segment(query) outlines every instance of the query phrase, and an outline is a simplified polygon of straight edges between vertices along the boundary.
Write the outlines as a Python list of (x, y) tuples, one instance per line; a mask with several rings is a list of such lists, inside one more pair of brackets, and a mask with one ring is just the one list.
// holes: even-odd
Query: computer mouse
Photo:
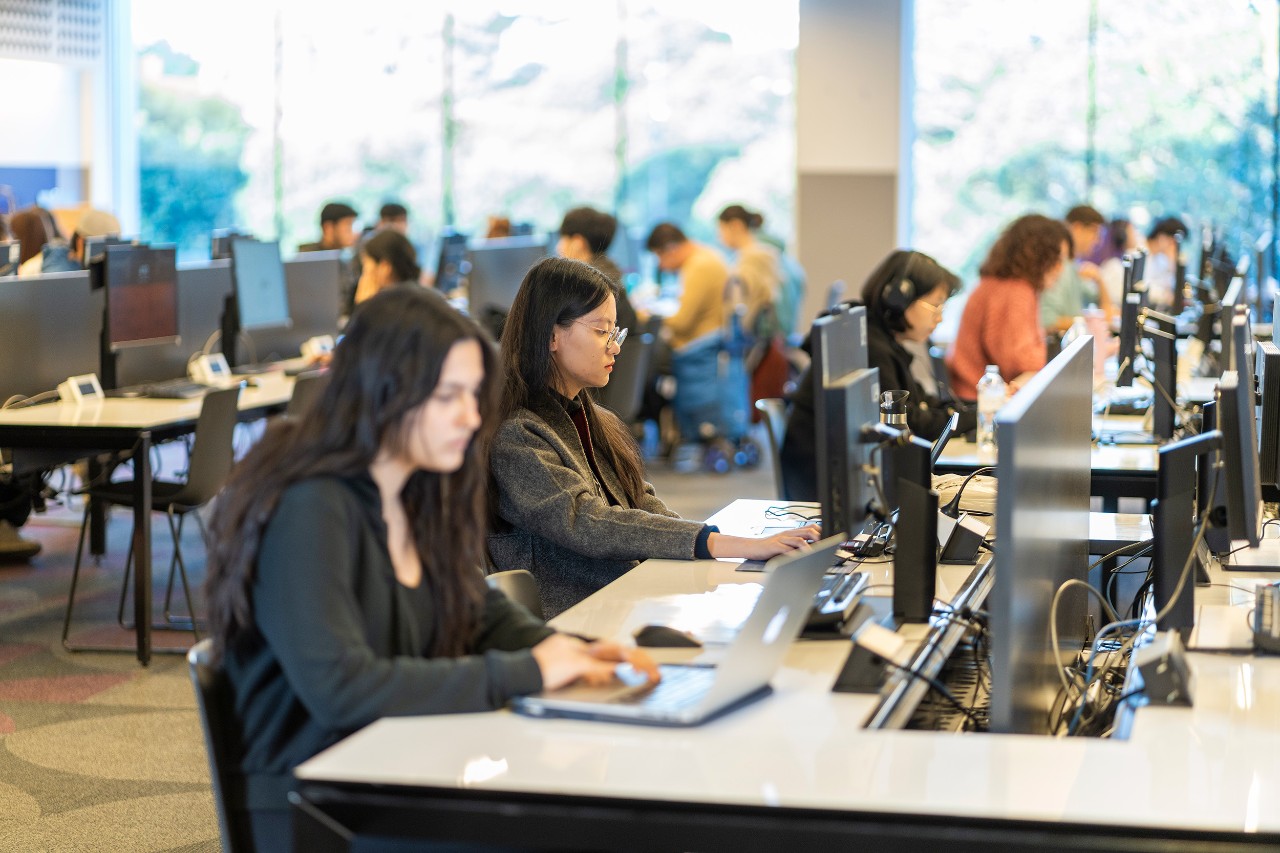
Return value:
[(642, 627), (635, 632), (634, 637), (638, 646), (645, 647), (701, 647), (701, 643), (689, 633), (668, 626), (649, 624)]

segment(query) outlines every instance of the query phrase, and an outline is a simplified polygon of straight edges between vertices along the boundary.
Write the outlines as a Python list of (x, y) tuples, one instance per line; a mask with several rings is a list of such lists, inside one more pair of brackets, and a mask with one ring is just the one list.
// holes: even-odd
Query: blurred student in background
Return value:
[(422, 271), (418, 264), (416, 248), (400, 231), (388, 228), (376, 232), (363, 242), (360, 261), (362, 273), (355, 292), (355, 303), (359, 304), (386, 289), (399, 286), (420, 287)]
[(121, 229), (118, 219), (112, 213), (88, 207), (80, 215), (70, 241), (53, 239), (46, 243), (39, 252), (20, 266), (19, 275), (38, 275), (44, 273), (76, 271), (84, 268), (85, 260), (86, 241), (92, 237), (119, 236)]
[(1102, 309), (1109, 319), (1116, 313), (1115, 304), (1102, 284), (1098, 266), (1085, 259), (1092, 254), (1101, 237), (1105, 219), (1099, 211), (1089, 205), (1078, 205), (1067, 212), (1065, 222), (1072, 239), (1072, 260), (1064, 265), (1056, 282), (1042, 293), (1040, 299), (1040, 315), (1042, 324), (1048, 332), (1065, 332), (1090, 304)]
[(1123, 287), (1124, 269), (1122, 259), (1124, 255), (1142, 248), (1143, 242), (1139, 232), (1128, 219), (1114, 219), (1108, 225), (1104, 239), (1105, 249), (1103, 256), (1099, 263), (1099, 272), (1101, 284), (1118, 312), (1123, 303)]
[(1176, 217), (1167, 217), (1155, 222), (1147, 236), (1148, 256), (1145, 263), (1144, 279), (1147, 286), (1147, 303), (1155, 309), (1168, 312), (1173, 310), (1177, 303), (1177, 295), (1174, 281), (1181, 244), (1188, 232), (1185, 222)]
[(1014, 220), (999, 236), (980, 268), (980, 282), (968, 297), (958, 330), (947, 357), (954, 398), (973, 402), (976, 398), (976, 384), (990, 364), (996, 365), (1007, 384), (1023, 374), (1038, 371), (1047, 362), (1047, 345), (1039, 307), (1040, 295), (1056, 282), (1070, 256), (1071, 236), (1064, 223), (1042, 215), (1030, 214)]
[(617, 299), (617, 325), (639, 334), (639, 320), (627, 294), (621, 270), (607, 254), (616, 234), (618, 223), (612, 215), (587, 206), (567, 210), (560, 225), (557, 252), (560, 256), (589, 264), (607, 277), (614, 286)]

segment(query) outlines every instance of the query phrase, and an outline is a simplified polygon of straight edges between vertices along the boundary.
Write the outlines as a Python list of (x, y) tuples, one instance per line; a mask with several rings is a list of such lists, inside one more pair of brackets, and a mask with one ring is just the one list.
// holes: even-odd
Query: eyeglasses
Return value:
[(591, 329), (604, 339), (606, 348), (612, 344), (617, 344), (620, 348), (628, 334), (629, 329), (615, 326), (610, 330), (600, 329), (593, 326), (589, 322), (578, 320), (573, 320), (573, 322), (584, 326)]

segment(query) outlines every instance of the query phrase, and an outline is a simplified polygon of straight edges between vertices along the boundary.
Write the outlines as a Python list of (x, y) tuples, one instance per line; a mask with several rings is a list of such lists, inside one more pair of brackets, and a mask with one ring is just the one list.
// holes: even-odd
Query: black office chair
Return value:
[(516, 569), (491, 573), (485, 579), (490, 587), (502, 591), (508, 598), (521, 604), (539, 619), (545, 619), (539, 591), (536, 580), (528, 570)]
[(239, 721), (235, 714), (232, 688), (224, 671), (212, 664), (212, 640), (207, 638), (192, 646), (187, 655), (190, 675), (196, 696), (209, 766), (221, 839), (221, 848), (224, 853), (246, 853), (254, 850), (251, 829), (245, 811), (229, 808), (228, 791), (241, 789), (241, 775), (237, 770), (243, 750)]
[[(163, 629), (177, 624), (189, 628), (198, 636), (185, 565), (180, 545), (185, 517), (206, 505), (221, 488), (231, 469), (234, 459), (233, 435), (238, 413), (238, 387), (208, 392), (205, 396), (195, 430), (186, 482), (154, 480), (152, 484), (152, 511), (166, 513), (173, 542), (173, 556), (171, 560), (164, 604), (166, 624), (155, 626)], [(101, 650), (103, 647), (74, 646), (68, 642), (89, 514), (89, 500), (86, 501), (62, 632), (62, 644), (68, 651)], [(133, 480), (124, 480), (91, 487), (84, 492), (87, 498), (118, 506), (133, 508)], [(122, 627), (131, 627), (125, 622), (124, 613), (133, 561), (133, 548), (131, 535), (117, 618)], [(187, 608), (188, 617), (173, 617), (171, 609), (175, 570), (180, 578)], [(196, 519), (203, 535), (203, 524), (197, 512)]]
[(295, 379), (292, 394), (285, 410), (284, 415), (289, 418), (297, 418), (306, 414), (312, 407), (315, 401), (322, 393), (328, 380), (329, 374), (325, 372), (299, 374)]
[(642, 402), (655, 340), (654, 335), (646, 332), (635, 338), (628, 337), (614, 365), (614, 370), (608, 384), (597, 391), (597, 402), (615, 412), (627, 424), (632, 423), (639, 414)]
[(755, 408), (762, 413), (767, 433), (769, 438), (776, 493), (780, 500), (787, 500), (781, 458), (781, 450), (786, 428), (786, 402), (779, 398), (762, 398), (755, 401)]

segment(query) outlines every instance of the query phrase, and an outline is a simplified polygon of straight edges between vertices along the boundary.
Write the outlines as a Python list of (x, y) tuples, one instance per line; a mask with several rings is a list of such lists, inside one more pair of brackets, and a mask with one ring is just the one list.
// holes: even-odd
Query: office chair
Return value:
[(536, 580), (529, 571), (521, 569), (494, 572), (486, 576), (486, 582), (492, 588), (502, 591), (510, 599), (522, 605), (539, 619), (545, 619), (540, 594)]
[(787, 499), (780, 453), (786, 429), (786, 402), (779, 398), (762, 398), (755, 401), (755, 408), (762, 413), (769, 439), (777, 497), (781, 500)]
[(634, 339), (629, 337), (615, 363), (613, 373), (608, 384), (597, 391), (597, 402), (615, 412), (628, 425), (639, 415), (655, 341), (654, 334), (645, 333)]
[[(166, 623), (155, 627), (166, 628), (175, 624), (187, 626), (198, 636), (185, 565), (181, 552), (180, 544), (185, 517), (206, 505), (222, 487), (232, 467), (234, 454), (233, 442), (234, 428), (237, 421), (239, 387), (208, 392), (205, 396), (194, 434), (194, 446), (190, 455), (188, 475), (185, 482), (154, 480), (152, 486), (152, 511), (166, 513), (173, 542), (173, 556), (171, 560), (164, 604)], [(110, 504), (133, 508), (133, 481), (126, 480), (88, 487), (85, 512), (81, 527), (62, 633), (62, 645), (70, 651), (102, 650), (102, 647), (74, 646), (68, 642), (91, 499)], [(175, 569), (179, 573), (189, 617), (175, 617), (170, 613)], [(122, 627), (131, 627), (125, 623), (124, 612), (133, 561), (133, 552), (131, 535), (117, 618)], [(196, 519), (203, 535), (203, 524), (197, 512)]]
[(941, 402), (948, 403), (954, 402), (954, 398), (951, 392), (950, 377), (945, 360), (945, 351), (941, 346), (934, 345), (929, 347), (929, 352), (931, 368), (937, 387), (937, 397)]
[(328, 380), (329, 373), (325, 372), (299, 374), (295, 379), (292, 394), (284, 412), (285, 417), (296, 418), (303, 416), (311, 409), (315, 401), (322, 393)]
[(230, 683), (224, 671), (212, 664), (212, 639), (205, 638), (194, 645), (187, 654), (190, 675), (196, 696), (210, 772), (223, 853), (240, 853), (253, 850), (251, 829), (245, 811), (229, 809), (226, 792), (240, 788), (240, 773), (236, 770), (243, 750), (239, 724), (234, 711), (234, 698)]

